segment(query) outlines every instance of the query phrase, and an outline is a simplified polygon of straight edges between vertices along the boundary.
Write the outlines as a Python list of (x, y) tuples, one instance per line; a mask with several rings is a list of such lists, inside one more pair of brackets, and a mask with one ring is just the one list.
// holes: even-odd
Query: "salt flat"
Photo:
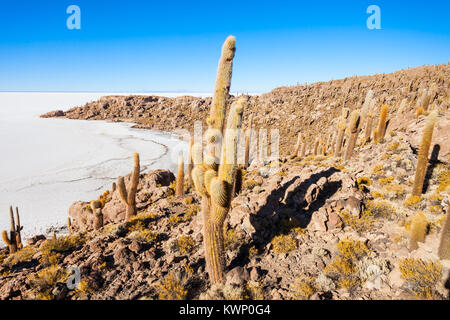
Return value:
[[(108, 93), (0, 93), (0, 230), (9, 230), (9, 205), (18, 206), (20, 213), (24, 237), (44, 232), (51, 227), (60, 227), (66, 224), (69, 206), (75, 201), (96, 199), (103, 191), (110, 188), (112, 182), (116, 181), (118, 176), (130, 173), (133, 167), (132, 152), (139, 152), (141, 157), (141, 171), (145, 172), (151, 169), (169, 169), (174, 171), (177, 165), (177, 158), (180, 151), (187, 152), (187, 144), (172, 134), (147, 130), (132, 129), (130, 123), (117, 123), (60, 119), (40, 119), (39, 115), (52, 110), (59, 109), (65, 110), (100, 98)], [(185, 93), (165, 94), (158, 95), (171, 96), (185, 95)]]

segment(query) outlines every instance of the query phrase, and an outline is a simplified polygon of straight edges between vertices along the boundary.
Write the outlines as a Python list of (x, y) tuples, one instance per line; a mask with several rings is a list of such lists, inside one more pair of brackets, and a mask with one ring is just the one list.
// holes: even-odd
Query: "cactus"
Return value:
[(181, 154), (179, 155), (178, 164), (178, 172), (176, 180), (176, 191), (175, 195), (178, 197), (179, 197), (183, 196), (184, 192), (184, 162), (183, 155)]
[[(10, 217), (10, 231), (9, 238), (6, 230), (2, 230), (2, 237), (4, 242), (8, 245), (10, 254), (17, 252), (17, 250), (22, 246), (21, 242), (20, 244), (16, 241), (21, 238), (17, 236), (17, 230), (19, 234), (23, 227), (20, 226), (20, 221), (18, 226), (16, 226), (14, 219), (14, 215), (12, 206), (11, 205), (9, 209)], [(16, 211), (17, 215), (18, 218), (18, 211)], [(18, 230), (15, 228), (19, 227)]]
[(338, 130), (336, 143), (335, 147), (335, 151), (334, 153), (335, 157), (339, 157), (343, 145), (343, 141), (345, 132), (345, 127), (346, 123), (345, 120), (341, 120), (338, 124)]
[(17, 248), (22, 250), (23, 246), (21, 235), (21, 231), (23, 230), (23, 226), (21, 226), (20, 222), (20, 218), (18, 208), (17, 206), (15, 211), (16, 215), (16, 238)]
[(359, 131), (360, 116), (359, 115), (357, 110), (355, 110), (351, 113), (350, 118), (350, 120), (348, 128), (349, 132), (350, 135), (344, 160), (346, 161), (350, 159), (353, 153)]
[(383, 105), (381, 109), (380, 117), (377, 129), (377, 136), (373, 138), (375, 138), (375, 142), (377, 143), (381, 142), (384, 138), (386, 130), (387, 123), (387, 119), (388, 113), (389, 110), (387, 105)]
[(411, 223), (411, 230), (410, 235), (409, 250), (411, 251), (416, 250), (418, 247), (418, 242), (424, 242), (427, 230), (428, 222), (423, 212), (420, 212), (415, 215), (414, 216)]
[(69, 235), (72, 234), (72, 222), (70, 217), (68, 217), (67, 220), (67, 227)]
[(314, 146), (313, 153), (314, 155), (318, 155), (319, 149), (320, 139), (318, 138), (316, 138)]
[(450, 207), (447, 211), (446, 218), (444, 225), (441, 232), (440, 245), (439, 244), (438, 255), (441, 260), (442, 259), (450, 260), (450, 218), (449, 220), (450, 212)]
[(302, 136), (300, 132), (298, 134), (297, 142), (294, 150), (290, 157), (292, 159), (298, 156), (298, 155), (300, 148), (300, 147)]
[(307, 145), (306, 140), (304, 136), (302, 136), (302, 146), (300, 154), (301, 157), (304, 158), (306, 154), (307, 149)]
[(408, 99), (406, 98), (404, 98), (401, 102), (399, 107), (397, 111), (397, 114), (401, 115), (406, 111), (407, 103)]
[[(221, 145), (219, 139), (215, 139), (215, 133), (224, 131), (224, 121), (226, 110), (226, 101), (229, 91), (231, 78), (232, 62), (235, 50), (235, 37), (229, 36), (223, 46), (217, 74), (216, 84), (213, 102), (208, 120), (207, 145), (207, 154), (203, 162), (195, 161), (196, 165), (193, 171), (193, 179), (196, 190), (202, 197), (202, 212), (204, 219), (204, 240), (206, 265), (210, 280), (213, 284), (224, 282), (224, 272), (225, 264), (223, 230), (223, 224), (228, 212), (232, 197), (236, 189), (237, 154), (238, 130), (241, 126), (244, 107), (248, 100), (242, 96), (234, 102), (228, 115), (223, 143)], [(214, 156), (214, 151), (217, 146), (221, 148), (220, 164), (217, 164)], [(201, 154), (201, 146), (195, 146), (195, 159), (200, 160)]]
[(367, 117), (365, 131), (365, 136), (363, 142), (364, 143), (369, 142), (371, 138), (372, 129), (373, 121), (373, 115), (371, 114), (370, 113)]
[(113, 182), (112, 185), (112, 190), (111, 188), (112, 193), (115, 192), (117, 187), (115, 182)]
[(94, 229), (97, 230), (103, 227), (103, 220), (102, 207), (100, 201), (91, 201), (90, 204), (92, 210), (94, 215)]
[(414, 196), (421, 196), (428, 163), (428, 158), (429, 150), (431, 145), (434, 127), (438, 115), (437, 110), (433, 110), (429, 115), (426, 121), (422, 136), (421, 144), (419, 150), (418, 154), (418, 158), (412, 194)]
[(249, 164), (250, 142), (252, 130), (253, 114), (250, 114), (249, 121), (248, 129), (245, 138), (245, 145), (244, 164), (244, 168), (245, 170), (248, 166)]
[(126, 210), (126, 220), (128, 220), (132, 217), (136, 215), (136, 209), (135, 198), (138, 184), (140, 175), (140, 171), (139, 154), (135, 152), (133, 156), (134, 162), (134, 170), (133, 168), (131, 183), (129, 191), (127, 191), (123, 177), (119, 177), (117, 185), (122, 202), (126, 205), (127, 209)]
[(188, 160), (187, 171), (187, 178), (189, 186), (191, 186), (193, 185), (192, 174), (193, 164), (192, 153), (192, 149), (194, 142), (194, 141), (191, 137), (189, 144)]

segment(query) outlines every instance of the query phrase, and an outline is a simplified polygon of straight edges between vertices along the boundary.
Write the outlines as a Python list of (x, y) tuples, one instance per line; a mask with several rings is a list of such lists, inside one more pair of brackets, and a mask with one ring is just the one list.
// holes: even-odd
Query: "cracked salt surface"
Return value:
[(104, 190), (109, 189), (118, 176), (129, 174), (133, 167), (132, 152), (140, 152), (141, 172), (156, 169), (169, 169), (175, 172), (179, 152), (183, 151), (186, 158), (188, 145), (172, 134), (148, 130), (132, 129), (130, 123), (114, 123), (102, 121), (93, 121), (58, 119), (40, 119), (39, 115), (55, 109), (67, 109), (95, 100), (107, 94), (77, 93), (0, 93), (0, 230), (9, 230), (9, 204), (19, 208), (24, 238), (41, 233), (46, 233), (50, 227), (60, 228), (66, 225), (69, 206), (75, 201), (88, 201), (97, 198)]

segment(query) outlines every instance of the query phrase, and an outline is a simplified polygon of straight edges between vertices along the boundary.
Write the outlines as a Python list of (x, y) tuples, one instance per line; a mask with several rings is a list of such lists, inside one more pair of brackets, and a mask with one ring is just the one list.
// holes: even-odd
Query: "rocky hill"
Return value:
[[(4, 248), (0, 256), (0, 299), (344, 299), (449, 299), (450, 260), (438, 253), (442, 238), (448, 237), (448, 215), (450, 203), (449, 124), (449, 65), (422, 67), (368, 77), (356, 77), (304, 86), (279, 88), (260, 96), (249, 97), (249, 107), (244, 111), (245, 125), (251, 113), (256, 128), (280, 128), (282, 156), (274, 161), (259, 161), (253, 157), (250, 166), (242, 171), (242, 187), (233, 200), (224, 228), (226, 259), (226, 279), (223, 285), (211, 285), (205, 267), (205, 253), (202, 229), (204, 222), (200, 210), (200, 198), (187, 179), (184, 194), (175, 197), (175, 175), (165, 169), (140, 174), (136, 197), (137, 216), (125, 222), (126, 205), (121, 201), (120, 188), (115, 186), (98, 196), (102, 213), (102, 227), (96, 228), (95, 209), (89, 199), (75, 203), (68, 209), (71, 220), (70, 235), (48, 239), (38, 236), (28, 240), (28, 245), (12, 255)], [(169, 131), (182, 127), (190, 130), (194, 120), (205, 120), (212, 100), (191, 97), (171, 98), (134, 96), (128, 97), (113, 96), (66, 111), (51, 112), (44, 117), (61, 116), (73, 119), (132, 121), (143, 127)], [(426, 174), (421, 196), (412, 195), (415, 173), (418, 166), (423, 134), (435, 119), (429, 159), (425, 154)], [(77, 266), (81, 273), (81, 285), (73, 291), (66, 286), (69, 266)], [(360, 118), (352, 130), (353, 110), (359, 110)], [(339, 135), (344, 139), (342, 150), (337, 150)], [(298, 132), (306, 137), (296, 146)], [(131, 174), (124, 180), (127, 186), (132, 179)], [(351, 140), (356, 145), (349, 155)]]

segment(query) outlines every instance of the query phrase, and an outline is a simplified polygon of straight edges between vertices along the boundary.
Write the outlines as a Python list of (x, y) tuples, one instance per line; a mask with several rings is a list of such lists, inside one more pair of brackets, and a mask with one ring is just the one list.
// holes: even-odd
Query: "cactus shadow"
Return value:
[(267, 198), (266, 204), (259, 209), (256, 213), (250, 215), (250, 222), (255, 230), (252, 236), (252, 243), (242, 245), (237, 256), (231, 262), (228, 268), (230, 270), (237, 266), (245, 266), (249, 261), (249, 250), (252, 245), (256, 246), (259, 252), (263, 252), (274, 236), (288, 232), (284, 223), (288, 220), (293, 220), (297, 222), (301, 228), (306, 228), (310, 222), (312, 214), (326, 203), (327, 199), (339, 190), (342, 184), (341, 181), (334, 181), (326, 183), (313, 202), (306, 206), (304, 201), (299, 201), (298, 194), (304, 195), (310, 186), (317, 183), (323, 177), (327, 178), (340, 170), (332, 167), (317, 173), (313, 174), (307, 179), (301, 182), (292, 190), (290, 190), (288, 195), (285, 199), (286, 190), (295, 183), (300, 177), (295, 177), (273, 190)]
[(426, 193), (429, 187), (430, 183), (434, 170), (439, 163), (441, 163), (442, 162), (438, 160), (440, 151), (440, 145), (436, 143), (433, 147), (431, 155), (429, 160), (429, 164), (427, 168), (423, 186), (422, 191), (422, 193)]

